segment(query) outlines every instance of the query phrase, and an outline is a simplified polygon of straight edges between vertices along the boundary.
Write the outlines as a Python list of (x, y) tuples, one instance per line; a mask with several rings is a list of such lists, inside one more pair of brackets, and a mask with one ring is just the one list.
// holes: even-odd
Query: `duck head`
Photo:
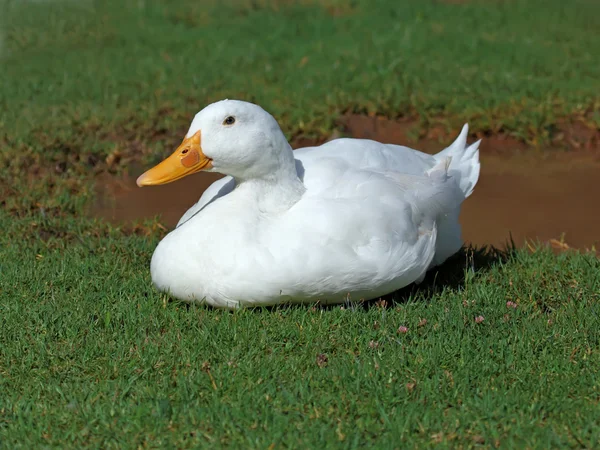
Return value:
[(277, 122), (271, 115), (259, 106), (251, 103), (233, 100), (224, 100), (209, 105), (196, 114), (184, 139), (176, 151), (160, 163), (143, 174), (137, 179), (137, 186), (159, 185), (171, 182), (200, 171), (215, 172), (233, 176), (239, 182), (251, 179), (267, 179), (278, 178), (281, 174), (295, 173), (295, 165), (291, 148)]

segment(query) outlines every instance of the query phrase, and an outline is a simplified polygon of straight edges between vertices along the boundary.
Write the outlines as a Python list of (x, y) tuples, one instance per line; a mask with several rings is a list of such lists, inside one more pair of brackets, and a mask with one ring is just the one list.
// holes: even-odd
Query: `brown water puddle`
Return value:
[[(545, 241), (560, 239), (564, 233), (564, 240), (569, 246), (584, 249), (600, 243), (600, 152), (573, 152), (524, 150), (523, 144), (508, 139), (490, 138), (483, 141), (481, 147), (481, 175), (474, 193), (464, 204), (461, 216), (464, 239), (472, 244), (502, 246), (512, 237), (516, 245), (522, 245), (527, 239)], [(160, 215), (162, 224), (173, 228), (185, 210), (198, 200), (203, 191), (220, 176), (215, 174), (201, 173), (164, 186), (137, 188), (134, 178), (117, 179), (108, 175), (102, 175), (97, 180), (97, 200), (92, 213), (118, 223)], [(403, 144), (429, 152), (438, 151), (451, 142), (440, 143), (433, 140), (411, 143), (407, 135), (408, 128), (396, 122), (367, 118), (346, 121), (346, 130), (351, 136), (369, 138), (391, 143)]]

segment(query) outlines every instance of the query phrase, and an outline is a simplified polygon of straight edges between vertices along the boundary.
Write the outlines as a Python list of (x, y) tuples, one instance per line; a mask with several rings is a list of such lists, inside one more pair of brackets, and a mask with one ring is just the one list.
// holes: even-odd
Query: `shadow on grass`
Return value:
[[(368, 310), (374, 307), (381, 308), (391, 308), (397, 305), (416, 300), (427, 301), (437, 294), (447, 289), (454, 290), (463, 289), (469, 280), (488, 271), (497, 264), (507, 262), (517, 249), (511, 236), (504, 249), (491, 246), (485, 246), (480, 248), (472, 247), (464, 247), (448, 259), (441, 265), (429, 271), (423, 281), (418, 284), (413, 283), (392, 293), (385, 295), (380, 298), (366, 301), (350, 301), (345, 304), (329, 305), (315, 305), (315, 307), (327, 310), (341, 306), (354, 309), (361, 308)], [(278, 305), (270, 308), (292, 307), (293, 306)]]
[(488, 271), (497, 264), (507, 262), (517, 249), (511, 236), (504, 249), (491, 246), (486, 246), (479, 248), (469, 246), (461, 248), (458, 252), (449, 258), (441, 265), (429, 271), (423, 281), (419, 284), (412, 283), (401, 289), (377, 299), (365, 301), (349, 301), (344, 304), (336, 304), (326, 305), (317, 303), (312, 305), (285, 304), (261, 307), (268, 310), (301, 307), (311, 307), (326, 310), (342, 307), (357, 309), (362, 308), (367, 310), (373, 307), (386, 308), (405, 303), (412, 300), (418, 299), (425, 301), (447, 289), (456, 290), (464, 288), (468, 280), (474, 276), (482, 274)]
[(475, 276), (489, 271), (495, 264), (507, 262), (516, 250), (512, 237), (503, 250), (492, 246), (485, 246), (480, 248), (472, 247), (464, 247), (441, 265), (429, 271), (422, 283), (418, 284), (413, 283), (399, 290), (384, 297), (380, 300), (372, 300), (364, 302), (366, 309), (375, 306), (381, 306), (382, 301), (390, 303), (391, 305), (404, 303), (413, 299), (420, 298), (426, 300), (446, 289), (456, 290), (464, 288), (467, 280)]

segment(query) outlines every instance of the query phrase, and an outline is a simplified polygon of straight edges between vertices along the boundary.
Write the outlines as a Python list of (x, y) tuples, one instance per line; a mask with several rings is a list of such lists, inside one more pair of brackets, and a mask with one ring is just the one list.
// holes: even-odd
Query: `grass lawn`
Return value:
[(525, 448), (600, 447), (600, 261), (594, 255), (569, 251), (557, 255), (542, 247), (505, 252), (465, 251), (451, 260), (421, 288), (405, 288), (386, 303), (328, 308), (295, 307), (224, 312), (172, 301), (151, 288), (148, 259), (165, 230), (159, 219), (118, 226), (90, 217), (95, 175), (108, 171), (117, 177), (163, 158), (181, 138), (194, 112), (221, 97), (256, 101), (274, 114), (290, 138), (325, 136), (334, 130), (340, 114), (354, 112), (417, 119), (420, 131), (439, 126), (451, 134), (467, 120), (475, 134), (505, 134), (537, 146), (556, 138), (564, 124), (577, 121), (596, 128), (600, 127), (599, 3), (593, 0), (424, 1), (233, 1), (0, 1), (0, 448), (190, 448), (200, 446), (252, 448), (350, 448), (479, 447)]

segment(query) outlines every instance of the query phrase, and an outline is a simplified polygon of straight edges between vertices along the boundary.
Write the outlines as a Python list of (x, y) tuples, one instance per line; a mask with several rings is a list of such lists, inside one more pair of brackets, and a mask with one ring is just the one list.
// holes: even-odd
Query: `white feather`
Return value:
[[(184, 300), (206, 302), (214, 306), (232, 308), (244, 305), (265, 305), (286, 302), (308, 302), (339, 303), (343, 301), (376, 298), (422, 279), (426, 271), (455, 253), (462, 245), (458, 215), (462, 201), (471, 193), (479, 175), (478, 142), (466, 148), (467, 125), (453, 145), (433, 156), (406, 147), (356, 139), (337, 139), (318, 147), (310, 147), (292, 151), (273, 118), (256, 105), (235, 101), (224, 101), (209, 106), (197, 115), (188, 134), (202, 129), (202, 150), (212, 158), (217, 171), (234, 174), (212, 184), (193, 207), (184, 214), (177, 227), (157, 247), (151, 264), (152, 278), (158, 288)], [(219, 128), (223, 115), (236, 113), (245, 120), (225, 132)], [(256, 136), (256, 142), (247, 139), (247, 135)]]

